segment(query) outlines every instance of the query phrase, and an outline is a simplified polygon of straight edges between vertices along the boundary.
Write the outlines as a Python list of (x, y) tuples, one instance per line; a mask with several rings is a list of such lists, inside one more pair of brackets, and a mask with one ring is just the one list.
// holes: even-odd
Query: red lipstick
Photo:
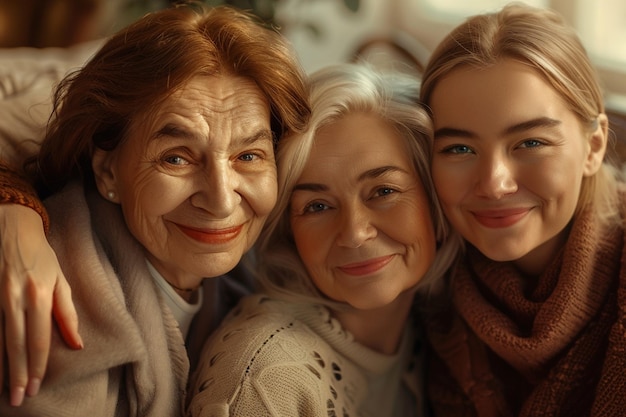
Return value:
[(176, 224), (179, 229), (185, 234), (196, 241), (207, 244), (224, 244), (236, 238), (242, 230), (243, 224), (235, 227), (223, 229), (200, 229), (192, 228)]
[(382, 257), (371, 259), (361, 262), (353, 263), (337, 267), (337, 268), (346, 274), (356, 276), (360, 276), (370, 274), (375, 272), (381, 269), (386, 265), (393, 259), (394, 255), (391, 255)]
[(531, 209), (525, 208), (516, 208), (514, 209), (491, 210), (479, 211), (474, 211), (472, 212), (477, 221), (482, 225), (489, 228), (505, 228), (514, 225), (529, 213)]

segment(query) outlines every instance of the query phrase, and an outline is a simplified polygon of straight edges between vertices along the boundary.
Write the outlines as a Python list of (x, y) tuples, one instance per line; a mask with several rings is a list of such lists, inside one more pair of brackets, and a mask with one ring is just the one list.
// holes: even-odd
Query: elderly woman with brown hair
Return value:
[[(292, 50), (279, 34), (260, 25), (252, 16), (229, 8), (202, 9), (190, 7), (178, 7), (150, 14), (113, 36), (84, 67), (65, 79), (57, 90), (53, 117), (39, 153), (26, 168), (44, 201), (50, 220), (49, 241), (70, 284), (80, 322), (84, 348), (78, 351), (68, 350), (58, 332), (54, 330), (45, 380), (29, 384), (29, 394), (38, 394), (22, 402), (25, 384), (22, 379), (0, 402), (0, 415), (108, 416), (181, 415), (189, 370), (194, 367), (197, 350), (227, 309), (245, 292), (246, 283), (220, 276), (232, 270), (255, 241), (277, 197), (274, 143), (286, 132), (304, 129), (309, 113), (303, 74)], [(26, 194), (13, 190), (12, 202), (22, 201)]]

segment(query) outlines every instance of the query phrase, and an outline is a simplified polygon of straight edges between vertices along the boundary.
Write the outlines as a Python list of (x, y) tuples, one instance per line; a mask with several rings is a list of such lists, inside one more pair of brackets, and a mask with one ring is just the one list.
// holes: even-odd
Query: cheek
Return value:
[(569, 201), (578, 201), (583, 174), (581, 164), (576, 161), (559, 161), (555, 158), (552, 159), (548, 159), (543, 163), (528, 169), (520, 175), (518, 181), (543, 200), (548, 201), (554, 200)]
[(121, 193), (120, 202), (125, 210), (124, 206), (127, 206), (139, 216), (146, 217), (157, 217), (169, 213), (184, 202), (190, 195), (187, 182), (177, 178), (151, 175), (152, 176), (139, 176), (128, 182)]
[(277, 183), (276, 170), (274, 169), (262, 174), (258, 174), (253, 177), (249, 177), (244, 179), (245, 186), (243, 187), (244, 191), (244, 197), (248, 202), (252, 209), (258, 217), (267, 217), (276, 204), (277, 196)]
[(435, 232), (433, 222), (430, 214), (430, 210), (424, 197), (417, 200), (408, 201), (404, 204), (397, 207), (397, 209), (385, 216), (386, 220), (384, 223), (386, 228), (385, 233), (391, 238), (406, 247), (409, 255), (415, 255), (413, 258), (409, 257), (409, 263), (412, 259), (415, 264), (411, 266), (419, 277), (427, 270), (435, 256), (436, 248), (436, 243)]
[(323, 228), (319, 223), (310, 223), (302, 224), (303, 220), (298, 220), (292, 223), (292, 227), (293, 235), (298, 253), (310, 275), (315, 276), (314, 271), (324, 267), (324, 261), (326, 257), (330, 233)]
[(447, 166), (438, 164), (434, 161), (432, 170), (433, 182), (438, 197), (441, 203), (444, 204), (452, 202), (457, 199), (460, 199), (463, 193), (459, 189), (467, 190), (471, 190), (467, 183), (469, 176), (467, 173), (464, 175), (458, 175), (454, 170)]
[(398, 240), (405, 243), (408, 246), (414, 246), (419, 247), (420, 252), (426, 254), (433, 254), (436, 247), (434, 227), (429, 213), (422, 210), (404, 213), (401, 218), (399, 214), (397, 218), (409, 219), (403, 223), (401, 227), (396, 226), (395, 231)]
[(305, 226), (299, 225), (294, 225), (292, 222), (292, 230), (297, 250), (303, 262), (308, 266), (314, 258), (316, 253), (320, 252), (318, 251), (315, 243), (316, 239), (312, 235), (310, 228)]

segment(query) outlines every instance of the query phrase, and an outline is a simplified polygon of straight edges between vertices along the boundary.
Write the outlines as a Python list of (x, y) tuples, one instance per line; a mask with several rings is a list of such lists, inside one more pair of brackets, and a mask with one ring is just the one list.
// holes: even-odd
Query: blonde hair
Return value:
[[(562, 98), (589, 133), (598, 127), (598, 117), (604, 113), (604, 100), (597, 74), (580, 40), (574, 30), (566, 24), (560, 15), (548, 9), (541, 9), (516, 3), (512, 3), (502, 8), (499, 12), (474, 16), (455, 28), (438, 46), (433, 53), (423, 75), (420, 99), (425, 105), (429, 105), (432, 93), (439, 81), (453, 70), (462, 66), (485, 67), (493, 65), (506, 58), (513, 59), (529, 65), (543, 77)], [(618, 170), (606, 160), (597, 173), (583, 179), (575, 215), (590, 207), (596, 210), (602, 221), (608, 223), (619, 221), (619, 203), (616, 193)]]
[(307, 130), (303, 133), (285, 137), (279, 145), (277, 155), (279, 196), (277, 203), (258, 241), (258, 277), (261, 287), (266, 291), (275, 295), (314, 302), (322, 302), (336, 309), (342, 306), (326, 298), (314, 287), (299, 257), (290, 227), (289, 206), (292, 190), (307, 163), (319, 129), (351, 113), (364, 112), (380, 117), (390, 123), (405, 140), (416, 170), (430, 201), (430, 215), (434, 223), (438, 248), (436, 258), (427, 274), (420, 281), (418, 289), (423, 294), (434, 292), (443, 284), (442, 277), (451, 265), (458, 252), (460, 241), (456, 234), (453, 235), (438, 202), (430, 173), (430, 159), (432, 151), (432, 123), (427, 113), (418, 102), (419, 80), (404, 74), (378, 72), (367, 66), (356, 64), (338, 64), (318, 71), (311, 76), (310, 85), (311, 119)]

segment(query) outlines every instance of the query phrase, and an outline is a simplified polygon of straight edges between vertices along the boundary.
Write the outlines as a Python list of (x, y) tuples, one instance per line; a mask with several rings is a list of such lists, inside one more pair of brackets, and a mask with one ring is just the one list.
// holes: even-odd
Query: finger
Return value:
[(71, 295), (71, 289), (62, 272), (59, 269), (59, 278), (55, 287), (53, 298), (53, 315), (58, 325), (63, 338), (68, 345), (75, 349), (82, 349), (84, 345), (78, 330), (78, 326), (79, 322), (77, 313)]
[(45, 289), (38, 287), (31, 279), (27, 283), (27, 293), (28, 313), (26, 316), (26, 328), (27, 330), (26, 339), (28, 347), (28, 383), (26, 387), (26, 395), (33, 396), (37, 394), (42, 380), (44, 376), (49, 354), (52, 322), (51, 316), (52, 302), (47, 295)]
[(9, 367), (9, 378), (11, 394), (10, 399), (11, 405), (18, 406), (22, 404), (26, 386), (28, 379), (28, 367), (26, 345), (24, 327), (24, 312), (20, 309), (18, 310), (14, 303), (9, 303), (8, 307), (5, 311), (6, 325), (6, 347)]
[(4, 337), (5, 327), (2, 310), (0, 307), (0, 394), (2, 394), (4, 389), (4, 377), (5, 349), (4, 351), (5, 343)]

